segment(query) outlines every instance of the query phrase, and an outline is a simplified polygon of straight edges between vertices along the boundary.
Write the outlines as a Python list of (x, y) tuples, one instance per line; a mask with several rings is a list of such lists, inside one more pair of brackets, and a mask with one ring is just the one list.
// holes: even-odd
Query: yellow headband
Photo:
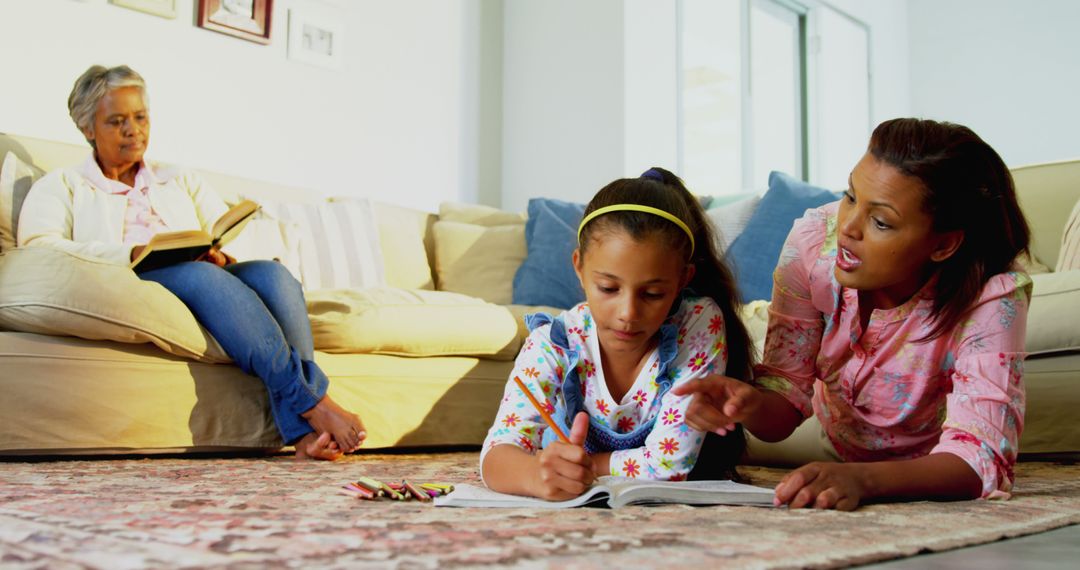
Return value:
[(669, 212), (648, 206), (636, 204), (617, 204), (600, 208), (592, 212), (582, 220), (578, 230), (578, 242), (580, 243), (581, 237), (581, 233), (586, 224), (595, 218), (604, 214), (617, 211), (633, 211), (651, 214), (661, 217), (673, 223), (685, 232), (689, 239), (691, 246), (691, 251), (690, 256), (692, 259), (695, 248), (695, 239), (689, 227), (681, 220)]

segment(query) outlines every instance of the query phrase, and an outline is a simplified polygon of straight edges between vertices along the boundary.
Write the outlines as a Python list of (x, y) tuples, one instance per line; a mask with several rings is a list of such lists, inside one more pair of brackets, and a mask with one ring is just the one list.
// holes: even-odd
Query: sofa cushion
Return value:
[(1061, 246), (1055, 268), (1059, 272), (1080, 269), (1080, 199), (1074, 206), (1067, 222), (1064, 228)]
[(248, 222), (238, 236), (221, 249), (239, 261), (258, 260), (273, 260), (282, 263), (298, 281), (302, 281), (302, 275), (299, 248), (299, 230), (295, 225), (268, 218), (257, 217)]
[(521, 305), (542, 305), (567, 309), (585, 300), (585, 296), (572, 264), (572, 254), (577, 245), (577, 231), (585, 209), (584, 205), (554, 199), (534, 198), (528, 204), (528, 220), (525, 226), (526, 258), (513, 277), (513, 303)]
[(218, 344), (199, 324), (184, 304), (161, 285), (139, 279), (129, 268), (44, 247), (24, 247), (0, 253), (0, 282), (4, 286), (0, 298), (0, 329), (130, 343), (152, 343), (169, 353), (206, 362), (229, 362), (228, 358)]
[[(399, 206), (378, 202), (373, 203), (384, 265), (386, 285), (406, 289), (422, 289), (431, 290), (435, 288), (428, 248), (425, 242), (425, 236), (436, 218), (433, 214)], [(353, 198), (335, 198), (334, 201), (347, 200)]]
[(1076, 323), (1076, 316), (1080, 303), (1080, 269), (1060, 272), (1032, 275), (1033, 286), (1032, 297), (1027, 320), (1026, 349), (1029, 354), (1039, 354), (1080, 350), (1080, 328)]
[(714, 198), (712, 207), (706, 210), (707, 217), (713, 223), (717, 253), (723, 255), (730, 247), (732, 242), (743, 232), (754, 213), (761, 199), (760, 195), (752, 193), (747, 193), (728, 197)]
[(794, 221), (803, 215), (805, 211), (836, 200), (838, 196), (828, 190), (810, 185), (781, 172), (773, 171), (769, 177), (769, 189), (762, 198), (742, 233), (733, 241), (725, 256), (735, 273), (739, 291), (744, 302), (771, 299), (773, 281), (772, 276), (785, 240), (792, 227)]
[(299, 244), (303, 287), (308, 290), (375, 287), (385, 284), (384, 266), (376, 221), (370, 201), (365, 199), (312, 203), (260, 201), (263, 211), (271, 218), (296, 225), (300, 234)]
[(439, 356), (478, 356), (499, 360), (511, 360), (515, 357), (524, 337), (513, 313), (505, 307), (485, 302), (477, 298), (450, 292), (401, 289), (386, 287), (362, 290), (322, 290), (308, 294), (307, 303), (316, 349), (333, 353), (371, 353), (418, 357)]
[(504, 211), (490, 206), (452, 202), (442, 202), (439, 208), (439, 220), (473, 224), (483, 226), (519, 225), (526, 223), (523, 214)]
[(438, 290), (458, 293), (478, 298), (491, 303), (508, 304), (512, 301), (512, 284), (515, 273), (525, 257), (525, 226), (521, 224), (486, 226), (439, 219), (433, 226), (435, 249), (435, 265)]
[(16, 245), (16, 238), (15, 234), (18, 228), (18, 220), (23, 201), (35, 181), (41, 176), (42, 172), (20, 160), (14, 153), (9, 151), (5, 155), (0, 170), (0, 251), (12, 250)]

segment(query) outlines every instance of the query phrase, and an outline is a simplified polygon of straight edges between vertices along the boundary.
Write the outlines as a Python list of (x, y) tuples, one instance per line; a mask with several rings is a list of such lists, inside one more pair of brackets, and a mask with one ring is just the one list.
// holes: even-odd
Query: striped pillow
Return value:
[(1072, 211), (1070, 216), (1064, 228), (1063, 237), (1058, 259), (1056, 264), (1055, 271), (1059, 272), (1080, 269), (1080, 200), (1078, 200)]
[(40, 170), (21, 161), (14, 152), (8, 151), (3, 158), (3, 162), (0, 166), (0, 251), (6, 251), (14, 249), (16, 245), (16, 236), (20, 211), (24, 200), (32, 185), (43, 174)]
[(294, 224), (299, 231), (300, 269), (304, 288), (310, 291), (328, 289), (362, 289), (385, 285), (384, 267), (374, 212), (370, 200), (357, 199), (346, 201), (309, 203), (261, 202), (264, 213), (283, 222)]

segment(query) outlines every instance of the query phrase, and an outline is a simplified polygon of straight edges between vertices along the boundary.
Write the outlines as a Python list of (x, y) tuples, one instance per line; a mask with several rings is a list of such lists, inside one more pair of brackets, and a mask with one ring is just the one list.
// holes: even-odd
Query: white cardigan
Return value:
[[(18, 246), (47, 246), (79, 255), (99, 258), (115, 264), (129, 265), (132, 247), (122, 244), (127, 197), (98, 188), (74, 167), (55, 170), (38, 180), (27, 194), (20, 213), (17, 235)], [(199, 230), (209, 231), (213, 224), (228, 208), (222, 199), (194, 173), (157, 167), (147, 194), (154, 210), (170, 231)]]

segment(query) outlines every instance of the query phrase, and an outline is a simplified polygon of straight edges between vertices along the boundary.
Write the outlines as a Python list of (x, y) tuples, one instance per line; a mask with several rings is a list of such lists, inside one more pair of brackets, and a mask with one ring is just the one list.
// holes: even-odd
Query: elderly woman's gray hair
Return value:
[[(94, 126), (94, 117), (98, 104), (103, 97), (111, 90), (123, 87), (138, 87), (142, 92), (144, 103), (148, 103), (145, 82), (139, 74), (125, 65), (108, 68), (98, 65), (94, 65), (89, 68), (76, 80), (68, 99), (69, 114), (82, 133), (93, 132)], [(93, 146), (93, 141), (88, 140)]]

